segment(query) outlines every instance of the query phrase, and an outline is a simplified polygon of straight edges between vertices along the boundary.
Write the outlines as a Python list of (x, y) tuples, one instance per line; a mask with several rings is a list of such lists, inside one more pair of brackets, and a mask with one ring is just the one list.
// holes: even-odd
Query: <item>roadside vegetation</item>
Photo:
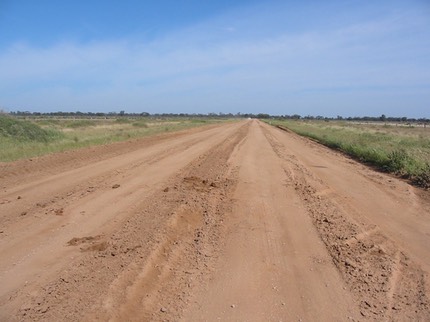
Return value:
[(96, 145), (100, 145), (168, 132), (224, 121), (220, 119), (188, 118), (184, 117), (168, 118), (155, 118), (145, 117), (131, 118), (123, 117), (101, 118), (88, 118), (76, 119), (52, 117), (30, 117), (20, 118), (0, 113), (0, 162), (12, 161), (24, 158), (29, 158), (46, 154)]
[(329, 147), (342, 151), (347, 154), (362, 162), (374, 165), (380, 169), (409, 179), (418, 186), (430, 188), (430, 127), (390, 123), (376, 123), (336, 121), (332, 121), (274, 120), (270, 120), (271, 125), (280, 126), (312, 139)]

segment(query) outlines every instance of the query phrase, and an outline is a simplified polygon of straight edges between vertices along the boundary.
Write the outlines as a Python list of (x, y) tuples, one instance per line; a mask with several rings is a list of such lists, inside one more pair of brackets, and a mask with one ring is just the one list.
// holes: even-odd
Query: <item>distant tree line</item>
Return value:
[(310, 115), (302, 116), (298, 114), (286, 115), (272, 115), (264, 113), (252, 114), (254, 113), (238, 113), (234, 114), (230, 113), (209, 113), (205, 114), (201, 113), (154, 113), (152, 114), (147, 112), (135, 113), (128, 113), (123, 110), (119, 112), (110, 112), (106, 113), (102, 112), (64, 112), (60, 111), (56, 112), (41, 112), (15, 111), (8, 113), (11, 115), (23, 117), (49, 117), (72, 118), (111, 118), (116, 117), (138, 118), (142, 117), (159, 118), (173, 118), (177, 117), (196, 118), (246, 118), (269, 119), (277, 119), (282, 120), (286, 119), (295, 120), (322, 120), (326, 121), (335, 120), (339, 120), (365, 122), (385, 122), (408, 123), (421, 123), (430, 124), (430, 119), (426, 118), (391, 117), (383, 114), (377, 117), (371, 116), (365, 116), (345, 117), (339, 116), (335, 117), (313, 116)]
[(390, 117), (383, 114), (377, 117), (371, 116), (366, 116), (344, 117), (340, 116), (334, 117), (312, 116), (308, 115), (309, 116), (301, 116), (296, 114), (294, 115), (288, 115), (271, 117), (269, 118), (282, 119), (287, 119), (318, 120), (327, 120), (325, 121), (336, 120), (354, 121), (363, 122), (384, 122), (407, 123), (430, 123), (430, 119), (426, 118), (419, 118), (397, 117)]

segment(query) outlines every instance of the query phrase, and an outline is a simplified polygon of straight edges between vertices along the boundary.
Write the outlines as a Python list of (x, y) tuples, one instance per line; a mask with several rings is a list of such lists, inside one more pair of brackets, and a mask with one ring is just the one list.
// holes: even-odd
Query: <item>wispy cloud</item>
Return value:
[[(351, 22), (334, 24), (328, 28), (281, 28), (279, 11), (272, 14), (268, 9), (263, 20), (260, 12), (250, 10), (220, 17), (150, 40), (136, 36), (100, 42), (79, 43), (66, 41), (43, 48), (17, 43), (0, 53), (0, 103), (10, 108), (55, 110), (62, 109), (83, 109), (113, 110), (120, 106), (130, 111), (170, 111), (181, 110), (189, 112), (230, 111), (268, 111), (272, 113), (331, 114), (372, 113), (394, 108), (395, 114), (411, 113), (411, 103), (415, 114), (430, 114), (423, 108), (430, 97), (430, 46), (428, 42), (430, 22), (419, 11), (395, 12), (386, 15), (355, 17)], [(266, 26), (260, 28), (263, 23), (276, 25), (276, 31)], [(294, 15), (286, 12), (282, 20)], [(325, 21), (319, 23), (325, 26)]]

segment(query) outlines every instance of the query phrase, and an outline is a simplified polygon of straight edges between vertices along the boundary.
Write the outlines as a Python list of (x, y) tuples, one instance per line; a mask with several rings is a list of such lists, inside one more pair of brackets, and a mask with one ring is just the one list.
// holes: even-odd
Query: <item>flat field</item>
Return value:
[(377, 171), (314, 141), (256, 120), (242, 120), (198, 127), (10, 162), (0, 162), (0, 321), (430, 321), (430, 192), (389, 174)]
[(272, 124), (281, 126), (302, 135), (313, 139), (325, 145), (342, 151), (359, 160), (376, 166), (385, 171), (397, 174), (410, 179), (419, 186), (430, 188), (430, 126), (426, 127), (422, 124), (411, 125), (407, 124), (383, 123), (364, 123), (340, 121), (289, 121), (271, 121)]
[(61, 118), (53, 117), (41, 118), (35, 117), (19, 118), (13, 118), (0, 115), (0, 161), (10, 161), (38, 156), (49, 153), (65, 151), (89, 146), (106, 144), (168, 132), (176, 131), (198, 126), (222, 122), (227, 120), (177, 118), (154, 118), (146, 117), (130, 118), (126, 117), (104, 118)]

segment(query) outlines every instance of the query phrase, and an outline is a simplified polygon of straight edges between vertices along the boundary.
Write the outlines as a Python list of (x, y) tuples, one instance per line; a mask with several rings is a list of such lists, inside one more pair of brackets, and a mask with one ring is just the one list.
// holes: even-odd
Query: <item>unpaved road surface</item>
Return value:
[(417, 189), (400, 180), (374, 171), (318, 144), (255, 120), (205, 127), (117, 144), (58, 154), (0, 165), (0, 321), (430, 321), (430, 192)]

